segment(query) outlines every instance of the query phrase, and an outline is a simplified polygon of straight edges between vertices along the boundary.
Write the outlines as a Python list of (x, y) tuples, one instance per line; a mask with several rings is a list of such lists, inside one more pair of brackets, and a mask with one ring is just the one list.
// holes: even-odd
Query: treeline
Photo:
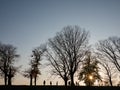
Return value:
[[(93, 50), (92, 46), (89, 43), (89, 39), (90, 35), (89, 32), (83, 29), (78, 26), (65, 26), (62, 31), (56, 33), (56, 35), (52, 38), (48, 39), (48, 40), (47, 44), (41, 44), (40, 46), (33, 49), (32, 52), (30, 63), (30, 68), (26, 69), (28, 70), (22, 71), (25, 72), (21, 75), (30, 79), (30, 85), (33, 85), (33, 79), (34, 81), (34, 85), (36, 85), (36, 81), (38, 76), (41, 74), (39, 66), (41, 65), (42, 56), (43, 57), (45, 57), (52, 69), (51, 74), (57, 75), (63, 79), (65, 87), (66, 86), (67, 86), (69, 81), (69, 85), (73, 86), (75, 85), (74, 81), (75, 73), (77, 73), (78, 79), (80, 81), (84, 81), (87, 87), (88, 86), (92, 86), (97, 82), (100, 86), (104, 84), (105, 85), (113, 86), (113, 79), (116, 78), (116, 75), (119, 75), (120, 69), (120, 37), (109, 37), (108, 39), (104, 40), (98, 41), (95, 46)], [(17, 71), (22, 67), (15, 67), (15, 62), (20, 55), (18, 54), (17, 53), (17, 49), (12, 45), (0, 43), (0, 74), (4, 79), (5, 86), (6, 85), (12, 85), (12, 78), (16, 76)], [(100, 74), (101, 71), (104, 74)]]

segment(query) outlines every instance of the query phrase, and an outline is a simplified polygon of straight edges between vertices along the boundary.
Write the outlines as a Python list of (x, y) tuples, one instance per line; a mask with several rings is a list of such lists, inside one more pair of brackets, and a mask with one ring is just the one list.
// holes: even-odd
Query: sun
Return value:
[(92, 80), (93, 78), (93, 76), (91, 75), (89, 75), (89, 79)]

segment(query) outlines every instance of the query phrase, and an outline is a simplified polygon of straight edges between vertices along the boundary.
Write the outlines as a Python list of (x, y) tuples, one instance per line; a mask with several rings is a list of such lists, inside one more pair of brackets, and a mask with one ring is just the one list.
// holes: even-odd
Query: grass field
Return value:
[(120, 87), (113, 87), (107, 86), (109, 87), (103, 86), (104, 87), (99, 86), (101, 87), (95, 86), (90, 87), (84, 86), (73, 86), (75, 87), (67, 86), (68, 87), (62, 86), (0, 86), (0, 90), (120, 90)]

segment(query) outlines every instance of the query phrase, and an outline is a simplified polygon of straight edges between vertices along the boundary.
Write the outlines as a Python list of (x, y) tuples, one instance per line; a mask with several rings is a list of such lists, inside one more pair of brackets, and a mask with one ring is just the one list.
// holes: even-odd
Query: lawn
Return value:
[(0, 86), (0, 90), (120, 90), (120, 87), (117, 87), (113, 86), (115, 87), (105, 86), (94, 86), (90, 87), (84, 86), (73, 86), (75, 87), (67, 86), (68, 87), (62, 86), (25, 86), (21, 85), (23, 86)]

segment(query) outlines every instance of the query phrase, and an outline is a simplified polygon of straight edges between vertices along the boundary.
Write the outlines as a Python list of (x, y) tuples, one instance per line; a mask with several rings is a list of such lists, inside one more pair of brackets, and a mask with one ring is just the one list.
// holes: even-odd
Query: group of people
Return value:
[[(43, 84), (44, 85), (46, 85), (46, 81), (44, 79)], [(50, 81), (50, 85), (52, 85), (52, 81)], [(57, 80), (56, 85), (58, 85), (58, 81)]]
[[(46, 85), (46, 81), (44, 79), (43, 83), (44, 87)], [(80, 83), (76, 82), (76, 86), (79, 86), (79, 84)], [(70, 80), (68, 83), (69, 87), (71, 84)], [(52, 85), (52, 81), (50, 81), (50, 85)], [(58, 81), (57, 80), (56, 85), (58, 85)]]

